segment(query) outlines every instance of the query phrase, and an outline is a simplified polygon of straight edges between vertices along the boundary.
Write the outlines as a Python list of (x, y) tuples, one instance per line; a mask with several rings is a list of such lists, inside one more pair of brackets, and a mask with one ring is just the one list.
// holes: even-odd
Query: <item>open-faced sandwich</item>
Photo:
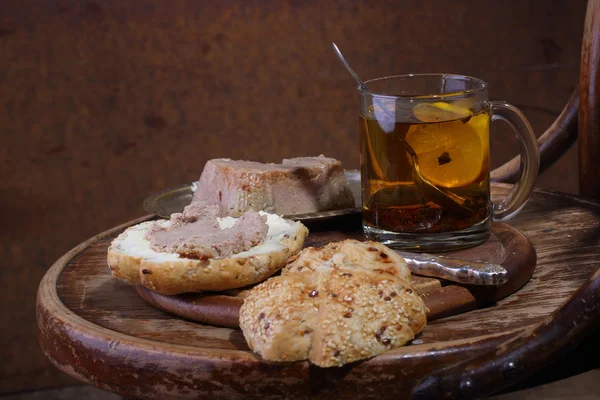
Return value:
[(187, 292), (214, 291), (243, 287), (262, 281), (281, 269), (290, 257), (300, 251), (308, 231), (303, 224), (283, 219), (277, 215), (249, 210), (239, 218), (219, 217), (218, 205), (209, 206), (201, 202), (194, 202), (181, 213), (174, 213), (170, 220), (148, 221), (128, 228), (113, 241), (109, 247), (107, 261), (114, 276), (130, 284), (140, 284), (162, 294), (174, 294)]

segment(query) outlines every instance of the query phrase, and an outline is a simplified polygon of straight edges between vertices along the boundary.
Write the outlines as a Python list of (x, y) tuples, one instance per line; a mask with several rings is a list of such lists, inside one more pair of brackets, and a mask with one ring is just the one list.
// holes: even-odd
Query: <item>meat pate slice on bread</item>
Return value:
[[(262, 281), (281, 269), (286, 263), (289, 257), (300, 251), (309, 230), (299, 222), (286, 220), (276, 215), (260, 212), (259, 214), (266, 217), (268, 228), (264, 242), (239, 253), (220, 258), (190, 258), (174, 252), (156, 251), (148, 238), (150, 231), (158, 229), (169, 229), (174, 221), (166, 220), (145, 222), (128, 228), (114, 240), (108, 250), (107, 261), (113, 275), (124, 282), (135, 285), (142, 285), (158, 293), (169, 294), (204, 291), (217, 291), (242, 287)], [(230, 217), (218, 218), (218, 223), (221, 229), (232, 228), (238, 219)]]
[(412, 340), (426, 325), (426, 306), (410, 282), (410, 273), (403, 259), (390, 249), (378, 243), (348, 240), (343, 242), (331, 243), (322, 249), (306, 248), (289, 263), (280, 276), (273, 277), (251, 289), (245, 299), (240, 312), (240, 326), (251, 349), (267, 360), (278, 361), (310, 360), (314, 364), (323, 367), (337, 366), (377, 355)]

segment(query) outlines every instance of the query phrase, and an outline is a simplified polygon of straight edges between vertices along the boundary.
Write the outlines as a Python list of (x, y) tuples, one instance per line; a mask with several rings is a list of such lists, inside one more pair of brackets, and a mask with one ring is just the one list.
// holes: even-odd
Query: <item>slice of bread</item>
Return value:
[(423, 301), (409, 281), (410, 273), (403, 259), (387, 247), (373, 242), (362, 243), (354, 240), (348, 240), (343, 242), (331, 243), (321, 249), (309, 248), (304, 250), (286, 267), (281, 276), (273, 277), (251, 289), (240, 310), (240, 326), (250, 348), (267, 360), (278, 361), (294, 361), (307, 359), (321, 367), (337, 366), (374, 356), (412, 340), (426, 325), (426, 308)]
[[(160, 294), (173, 294), (203, 291), (218, 291), (243, 287), (262, 281), (281, 269), (286, 263), (289, 257), (299, 252), (308, 233), (307, 228), (299, 222), (285, 220), (277, 215), (267, 214), (268, 233), (265, 242), (248, 250), (226, 258), (202, 260), (183, 257), (175, 253), (167, 253), (154, 251), (145, 236), (155, 222), (167, 228), (171, 222), (166, 220), (162, 221), (149, 221), (130, 227), (113, 240), (108, 250), (107, 261), (113, 275), (124, 282), (134, 285), (142, 285)], [(230, 217), (218, 219), (221, 228), (232, 227), (236, 219)]]

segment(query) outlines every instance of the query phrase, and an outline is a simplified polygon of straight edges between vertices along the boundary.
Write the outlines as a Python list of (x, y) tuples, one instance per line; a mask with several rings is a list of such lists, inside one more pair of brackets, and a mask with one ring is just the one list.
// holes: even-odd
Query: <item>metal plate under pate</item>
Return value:
[[(150, 213), (165, 218), (169, 218), (172, 213), (180, 212), (191, 202), (194, 192), (195, 182), (193, 183), (180, 186), (164, 190), (145, 199), (143, 203), (143, 208)], [(360, 213), (361, 196), (360, 179), (360, 172), (357, 170), (346, 170), (345, 173), (346, 178), (355, 200), (356, 208), (350, 208), (302, 214), (286, 215), (282, 217), (296, 220), (305, 221), (318, 220), (347, 215), (356, 214)]]

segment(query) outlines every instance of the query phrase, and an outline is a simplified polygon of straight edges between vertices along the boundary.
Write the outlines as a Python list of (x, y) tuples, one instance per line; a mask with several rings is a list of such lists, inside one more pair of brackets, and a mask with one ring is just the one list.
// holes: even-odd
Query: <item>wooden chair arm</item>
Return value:
[[(548, 129), (537, 140), (540, 153), (540, 174), (542, 173), (565, 154), (575, 142), (577, 138), (578, 130), (579, 87), (572, 94), (568, 102), (558, 117)], [(492, 181), (512, 183), (516, 182), (519, 178), (520, 162), (520, 156), (513, 157), (513, 159), (492, 171), (491, 176)]]
[(600, 266), (565, 304), (544, 320), (503, 343), (496, 349), (489, 351), (457, 365), (440, 370), (422, 380), (413, 391), (413, 399), (465, 398), (477, 398), (490, 395), (504, 388), (515, 384), (531, 375), (549, 363), (559, 358), (600, 327)]
[(580, 73), (581, 103), (579, 110), (579, 141), (578, 145), (579, 153), (579, 195), (600, 201), (600, 0), (588, 0), (582, 46)]

